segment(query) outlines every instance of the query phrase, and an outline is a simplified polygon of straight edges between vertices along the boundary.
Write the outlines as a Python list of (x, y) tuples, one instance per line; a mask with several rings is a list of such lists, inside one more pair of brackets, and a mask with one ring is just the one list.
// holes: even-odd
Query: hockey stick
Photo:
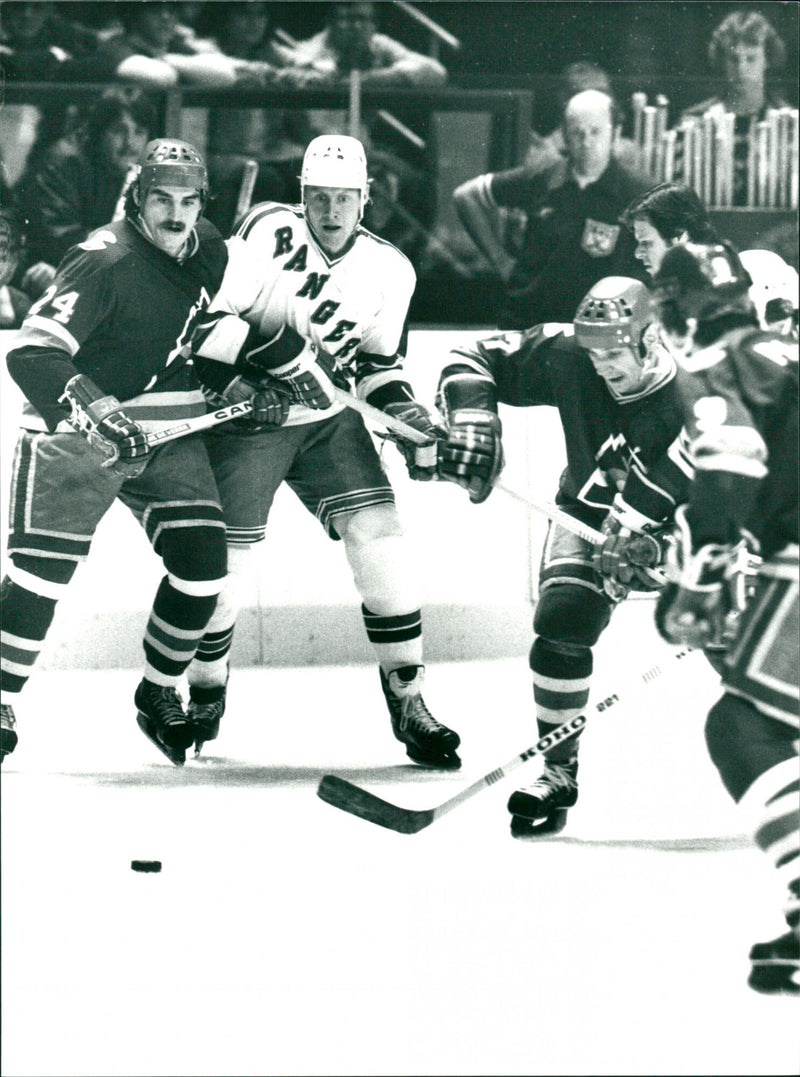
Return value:
[[(587, 716), (580, 714), (559, 726), (532, 746), (499, 767), (494, 769), (439, 805), (429, 809), (409, 809), (392, 804), (337, 775), (324, 775), (318, 786), (317, 795), (326, 803), (367, 821), (402, 834), (417, 833), (470, 799), (486, 788), (498, 782), (530, 759), (545, 752), (554, 745), (570, 738), (579, 732), (587, 722)], [(640, 681), (647, 685), (664, 673), (662, 667), (656, 664), (630, 680), (633, 685)], [(595, 705), (594, 712), (603, 713), (620, 701), (619, 693), (613, 693)], [(681, 659), (692, 652), (692, 647), (676, 652), (674, 659)]]
[[(335, 396), (338, 401), (358, 412), (365, 418), (382, 425), (399, 436), (420, 445), (430, 443), (429, 437), (401, 420), (391, 416), (341, 389), (335, 387)], [(535, 501), (497, 482), (494, 487), (531, 509), (541, 513), (594, 545), (602, 545), (606, 538), (601, 533), (552, 505)]]
[(253, 159), (248, 159), (244, 165), (238, 197), (234, 215), (234, 223), (239, 221), (249, 210), (251, 205), (256, 181), (259, 169), (259, 163)]

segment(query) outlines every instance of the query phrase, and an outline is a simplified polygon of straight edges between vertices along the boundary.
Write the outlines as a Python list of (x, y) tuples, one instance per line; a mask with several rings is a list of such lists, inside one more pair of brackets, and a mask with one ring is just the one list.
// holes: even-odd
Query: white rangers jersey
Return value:
[[(353, 378), (358, 396), (378, 406), (413, 395), (403, 379), (402, 362), (406, 316), (417, 278), (410, 262), (397, 248), (359, 226), (342, 253), (330, 258), (319, 246), (299, 206), (264, 203), (253, 208), (227, 243), (230, 259), (219, 291), (207, 313), (227, 313), (201, 347), (201, 354), (232, 364), (252, 327), (263, 337), (272, 338), (286, 323), (313, 344), (336, 373), (335, 381)], [(323, 412), (292, 404), (287, 424), (294, 425), (318, 420), (342, 410), (342, 404), (335, 403)]]

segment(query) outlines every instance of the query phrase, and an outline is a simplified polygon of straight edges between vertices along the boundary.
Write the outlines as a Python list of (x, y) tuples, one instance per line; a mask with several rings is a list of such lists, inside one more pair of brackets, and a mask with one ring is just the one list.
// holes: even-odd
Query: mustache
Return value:
[(181, 221), (165, 221), (158, 226), (167, 231), (180, 232), (184, 231), (186, 227)]

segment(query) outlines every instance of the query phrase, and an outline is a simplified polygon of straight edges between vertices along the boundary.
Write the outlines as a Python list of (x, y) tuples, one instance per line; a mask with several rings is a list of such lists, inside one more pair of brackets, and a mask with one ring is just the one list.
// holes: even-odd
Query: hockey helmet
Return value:
[(584, 348), (606, 350), (629, 346), (639, 358), (644, 359), (643, 333), (653, 319), (648, 290), (642, 282), (626, 277), (606, 277), (595, 283), (580, 304), (574, 319), (575, 340)]
[(301, 199), (305, 203), (305, 187), (310, 186), (358, 189), (361, 193), (361, 213), (363, 214), (368, 194), (368, 182), (366, 157), (362, 143), (352, 136), (336, 135), (324, 135), (314, 138), (309, 144), (304, 155), (301, 172)]
[(685, 335), (689, 317), (700, 323), (711, 321), (727, 313), (753, 314), (753, 306), (748, 294), (752, 281), (731, 243), (698, 244), (688, 242), (669, 248), (653, 281), (654, 298), (660, 307), (662, 323), (669, 332)]
[(754, 249), (741, 252), (740, 259), (752, 281), (749, 291), (749, 295), (756, 308), (760, 324), (765, 329), (774, 324), (796, 315), (798, 308), (798, 294), (800, 290), (800, 283), (797, 271), (775, 252), (763, 249)]
[(200, 191), (201, 197), (204, 203), (208, 194), (209, 183), (206, 165), (201, 155), (190, 143), (177, 139), (164, 137), (152, 140), (147, 144), (141, 161), (138, 182), (139, 202), (143, 202), (150, 187), (157, 184), (196, 189)]

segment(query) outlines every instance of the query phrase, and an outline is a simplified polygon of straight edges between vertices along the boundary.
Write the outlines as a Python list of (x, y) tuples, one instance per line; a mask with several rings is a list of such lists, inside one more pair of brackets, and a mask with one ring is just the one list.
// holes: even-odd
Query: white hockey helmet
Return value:
[(361, 212), (363, 216), (368, 194), (368, 182), (366, 156), (362, 143), (356, 137), (341, 135), (321, 135), (312, 140), (305, 151), (301, 172), (301, 199), (305, 203), (305, 187), (310, 186), (358, 189), (361, 193)]
[(798, 310), (798, 294), (800, 290), (800, 279), (796, 270), (775, 252), (764, 249), (752, 249), (740, 253), (740, 259), (752, 280), (749, 292), (750, 297), (756, 308), (760, 324), (763, 329), (790, 316)]

